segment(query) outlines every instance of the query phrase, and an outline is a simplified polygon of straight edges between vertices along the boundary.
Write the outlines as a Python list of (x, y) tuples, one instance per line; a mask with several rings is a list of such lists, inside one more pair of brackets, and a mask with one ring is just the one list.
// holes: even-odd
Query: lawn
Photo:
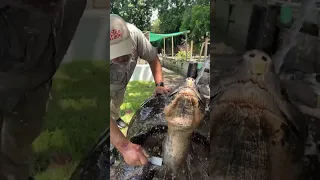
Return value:
[[(140, 107), (143, 102), (151, 96), (152, 96), (155, 86), (154, 82), (146, 81), (130, 81), (128, 85), (126, 90), (124, 102), (121, 107), (121, 115), (123, 120), (127, 123), (129, 123), (131, 119), (134, 114)], [(128, 128), (121, 129), (121, 131), (126, 135), (127, 129)]]
[[(62, 64), (54, 78), (52, 94), (52, 100), (50, 100), (43, 131), (33, 144), (34, 153), (33, 156), (34, 163), (32, 168), (34, 176), (36, 180), (68, 180), (79, 161), (88, 151), (99, 136), (109, 125), (109, 66), (108, 62), (98, 61), (75, 61), (69, 64)], [(121, 107), (121, 116), (128, 124), (136, 111), (145, 100), (151, 96), (155, 87), (153, 82), (133, 81), (128, 84), (123, 105)], [(65, 154), (67, 157), (71, 156), (72, 160), (65, 165), (59, 165), (56, 158), (54, 158), (57, 153), (61, 155)], [(127, 129), (121, 130), (125, 134)]]
[[(54, 79), (52, 97), (50, 101), (43, 131), (33, 144), (34, 152), (33, 157), (34, 163), (32, 168), (34, 176), (36, 180), (68, 180), (76, 165), (86, 152), (91, 148), (93, 144), (105, 128), (109, 127), (109, 63), (105, 61), (73, 61), (71, 64), (62, 64)], [(53, 160), (56, 153), (68, 155), (72, 157), (71, 162), (66, 165), (57, 165), (58, 160)]]

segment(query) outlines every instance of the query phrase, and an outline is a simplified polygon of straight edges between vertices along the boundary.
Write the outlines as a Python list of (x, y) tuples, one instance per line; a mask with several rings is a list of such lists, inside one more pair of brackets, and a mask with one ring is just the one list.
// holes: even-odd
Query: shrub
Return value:
[[(186, 51), (179, 51), (176, 55), (176, 59), (179, 60), (186, 60)], [(187, 56), (188, 60), (190, 57), (191, 53), (192, 52), (188, 51)]]

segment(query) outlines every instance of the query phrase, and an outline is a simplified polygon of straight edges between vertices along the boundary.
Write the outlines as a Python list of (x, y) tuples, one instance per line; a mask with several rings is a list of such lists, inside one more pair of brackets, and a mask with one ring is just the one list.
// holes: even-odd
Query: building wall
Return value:
[(229, 43), (233, 44), (237, 50), (242, 51), (244, 48), (246, 44), (247, 33), (249, 25), (252, 8), (253, 3), (249, 2), (246, 2), (240, 3), (234, 7), (232, 13), (229, 19), (234, 21), (234, 23), (229, 23), (229, 27), (227, 32), (228, 17), (229, 13), (229, 2), (226, 0), (217, 0), (215, 4), (215, 20), (216, 28), (221, 31), (227, 33), (223, 35), (229, 37), (224, 39), (228, 39)]
[(108, 52), (109, 44), (107, 43), (109, 28), (109, 18), (107, 9), (86, 9), (81, 19), (78, 27), (74, 37), (66, 54), (62, 62), (70, 62), (74, 60), (108, 60), (109, 55), (107, 54)]
[[(248, 33), (247, 34), (250, 21), (250, 18), (252, 11), (253, 2), (248, 1), (244, 2), (240, 0), (235, 6), (231, 15), (230, 20), (234, 20), (234, 23), (230, 23), (228, 31), (226, 33), (229, 9), (228, 5), (230, 0), (216, 0), (215, 7), (215, 15), (214, 19), (215, 27), (221, 31), (226, 32), (223, 36), (228, 42), (226, 43), (232, 44), (236, 50), (240, 51), (243, 50), (246, 44), (246, 40)], [(314, 11), (307, 17), (306, 21), (311, 22), (318, 24), (320, 17), (320, 15), (318, 19), (318, 11)], [(294, 12), (298, 11), (298, 8), (294, 8)], [(297, 13), (293, 13), (293, 15), (295, 14)]]
[(235, 6), (231, 15), (230, 19), (234, 21), (234, 23), (230, 23), (229, 26), (228, 34), (230, 38), (235, 40), (235, 48), (241, 50), (241, 52), (245, 48), (248, 31), (252, 9), (253, 3), (249, 3), (245, 2), (236, 6)]
[(228, 8), (228, 1), (222, 0), (216, 0), (215, 5), (214, 14), (215, 12), (214, 21), (215, 27), (219, 29), (220, 30), (225, 30), (227, 25), (227, 20), (229, 11)]

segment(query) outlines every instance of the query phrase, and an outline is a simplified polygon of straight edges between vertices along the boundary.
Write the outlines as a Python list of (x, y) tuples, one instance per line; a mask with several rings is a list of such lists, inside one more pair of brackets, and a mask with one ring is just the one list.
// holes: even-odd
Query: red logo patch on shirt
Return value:
[(110, 31), (110, 41), (117, 39), (123, 36), (122, 35), (122, 34), (120, 30), (114, 29)]

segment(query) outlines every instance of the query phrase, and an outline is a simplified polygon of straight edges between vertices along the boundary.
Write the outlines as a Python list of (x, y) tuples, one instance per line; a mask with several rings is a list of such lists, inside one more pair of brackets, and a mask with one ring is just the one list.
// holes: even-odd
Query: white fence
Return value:
[(130, 80), (131, 81), (149, 81), (154, 82), (154, 80), (151, 69), (149, 65), (150, 64), (137, 64), (137, 65)]

